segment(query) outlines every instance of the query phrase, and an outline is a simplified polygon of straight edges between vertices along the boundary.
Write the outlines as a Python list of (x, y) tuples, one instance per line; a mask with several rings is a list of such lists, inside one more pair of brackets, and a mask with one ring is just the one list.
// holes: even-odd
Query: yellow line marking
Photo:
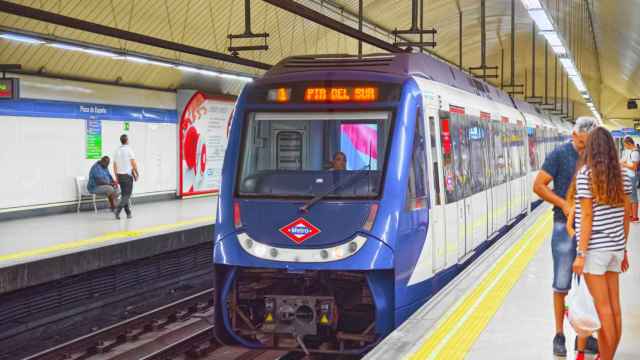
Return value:
[(75, 249), (88, 246), (115, 240), (140, 237), (146, 235), (179, 228), (209, 222), (214, 222), (215, 216), (203, 216), (174, 223), (158, 225), (139, 229), (112, 232), (91, 238), (61, 243), (45, 247), (22, 251), (8, 254), (0, 255), (0, 262), (4, 261), (15, 260), (45, 255), (65, 250)]
[(434, 359), (463, 359), (496, 312), (502, 305), (511, 289), (520, 278), (529, 263), (538, 251), (550, 231), (551, 219), (551, 212), (549, 212), (533, 226), (526, 231), (522, 238), (503, 255), (476, 287), (456, 304), (443, 318), (432, 332), (427, 335), (419, 349), (408, 358), (413, 360)]

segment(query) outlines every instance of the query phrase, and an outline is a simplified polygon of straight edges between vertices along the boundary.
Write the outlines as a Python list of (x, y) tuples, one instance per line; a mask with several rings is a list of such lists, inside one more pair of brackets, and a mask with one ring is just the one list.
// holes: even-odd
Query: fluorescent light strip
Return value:
[(0, 34), (0, 38), (4, 38), (4, 39), (12, 41), (16, 41), (31, 44), (43, 44), (46, 42), (45, 41), (35, 38), (27, 36), (8, 33), (2, 33), (4, 34)]
[(135, 56), (128, 55), (124, 57), (126, 60), (138, 63), (156, 65), (166, 67), (175, 67), (175, 65), (174, 64), (158, 61), (144, 58)]
[(545, 37), (551, 47), (558, 47), (563, 46), (563, 45), (562, 41), (556, 31), (541, 31), (540, 33)]
[(572, 77), (577, 76), (577, 70), (574, 65), (571, 59), (569, 58), (561, 58), (559, 59), (563, 67), (569, 76)]
[(553, 31), (554, 29), (553, 25), (545, 10), (543, 9), (534, 9), (528, 11), (529, 15), (533, 20), (541, 31)]
[[(566, 72), (571, 79), (577, 91), (581, 93), (582, 97), (587, 101), (591, 100), (588, 90), (575, 65), (569, 56), (567, 48), (563, 45), (563, 41), (559, 35), (554, 29), (552, 20), (547, 12), (544, 8), (539, 0), (521, 0), (523, 5), (536, 25), (540, 29), (540, 33), (544, 36), (549, 45), (557, 56)], [(596, 108), (591, 102), (586, 103), (599, 120), (600, 119)]]
[(58, 43), (52, 43), (47, 45), (49, 46), (64, 50), (82, 52), (87, 53), (92, 55), (108, 57), (117, 57), (118, 55), (114, 53), (102, 50), (87, 48), (73, 45)]
[(114, 59), (123, 59), (142, 64), (146, 64), (167, 67), (176, 67), (183, 71), (199, 73), (204, 75), (224, 78), (246, 82), (251, 82), (254, 80), (250, 77), (232, 74), (223, 73), (211, 70), (202, 69), (186, 65), (177, 65), (173, 63), (150, 59), (143, 57), (132, 55), (124, 55), (100, 49), (57, 42), (49, 42), (35, 37), (11, 33), (1, 33), (0, 37), (6, 40), (38, 45), (45, 44), (54, 48), (70, 51), (76, 51), (98, 56), (108, 57)]
[(525, 8), (525, 9), (529, 10), (534, 9), (542, 9), (542, 6), (539, 0), (522, 0), (522, 3)]
[(570, 78), (574, 84), (577, 90), (582, 93), (587, 92), (587, 89), (584, 83), (581, 78), (577, 75), (575, 76), (571, 76)]

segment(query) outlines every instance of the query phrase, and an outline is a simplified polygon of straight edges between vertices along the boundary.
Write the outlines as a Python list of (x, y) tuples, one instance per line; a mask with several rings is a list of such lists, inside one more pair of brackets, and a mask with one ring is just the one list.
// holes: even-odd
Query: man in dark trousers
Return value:
[[(554, 222), (551, 242), (553, 262), (553, 296), (556, 334), (553, 341), (553, 354), (560, 357), (566, 357), (566, 342), (563, 329), (563, 325), (565, 306), (565, 298), (571, 287), (571, 282), (573, 273), (572, 266), (576, 256), (577, 246), (576, 238), (571, 238), (566, 229), (567, 216), (572, 210), (565, 197), (575, 175), (577, 163), (580, 155), (584, 150), (589, 132), (597, 127), (596, 119), (589, 117), (579, 117), (576, 121), (572, 134), (572, 140), (557, 147), (548, 155), (534, 182), (533, 191), (544, 200), (554, 205)], [(595, 338), (589, 336), (588, 340), (581, 338), (576, 340), (576, 350), (583, 351), (586, 343), (586, 351), (597, 354), (597, 343)], [(553, 190), (548, 186), (553, 180)]]
[(120, 214), (123, 207), (129, 220), (132, 216), (131, 211), (129, 206), (129, 202), (133, 188), (133, 182), (138, 180), (139, 176), (135, 155), (129, 145), (127, 135), (123, 134), (120, 138), (121, 145), (117, 150), (114, 157), (114, 164), (113, 168), (117, 181), (120, 185), (122, 195), (119, 203), (116, 209), (115, 214), (116, 219), (120, 220)]

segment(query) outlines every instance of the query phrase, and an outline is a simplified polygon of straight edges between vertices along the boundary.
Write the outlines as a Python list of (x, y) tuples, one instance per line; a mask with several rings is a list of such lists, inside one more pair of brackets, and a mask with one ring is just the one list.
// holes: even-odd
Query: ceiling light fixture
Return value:
[(175, 67), (175, 65), (174, 64), (158, 61), (136, 56), (127, 55), (123, 58), (126, 60), (142, 64), (146, 64), (162, 66), (167, 67)]
[(562, 40), (560, 38), (557, 32), (553, 31), (541, 31), (540, 33), (543, 35), (551, 47), (558, 47), (563, 46)]
[(539, 0), (522, 0), (522, 2), (524, 6), (527, 10), (536, 9), (541, 9), (542, 7), (542, 6)]
[(0, 38), (7, 40), (37, 45), (45, 44), (51, 47), (62, 50), (69, 51), (81, 52), (92, 55), (106, 57), (113, 59), (122, 59), (136, 63), (166, 67), (177, 68), (183, 71), (199, 73), (204, 75), (224, 78), (238, 81), (247, 82), (253, 81), (252, 77), (206, 69), (179, 63), (168, 59), (166, 61), (153, 59), (151, 56), (141, 55), (124, 54), (118, 49), (109, 49), (99, 46), (94, 47), (90, 44), (75, 45), (72, 40), (68, 41), (63, 40), (61, 41), (51, 38), (46, 35), (40, 35), (44, 38), (39, 38), (38, 35), (26, 34), (19, 33), (18, 31), (10, 30), (10, 32), (4, 32), (0, 33)]
[(4, 34), (0, 34), (0, 38), (3, 38), (7, 40), (14, 41), (31, 44), (43, 44), (46, 42), (45, 41), (35, 38), (27, 36), (15, 34), (7, 33), (2, 33)]
[(553, 25), (546, 12), (544, 9), (535, 9), (527, 11), (530, 16), (541, 31), (553, 31), (554, 29)]

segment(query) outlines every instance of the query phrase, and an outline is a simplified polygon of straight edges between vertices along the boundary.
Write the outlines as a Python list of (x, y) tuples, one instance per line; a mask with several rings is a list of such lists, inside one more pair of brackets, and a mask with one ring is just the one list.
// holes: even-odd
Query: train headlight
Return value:
[(363, 249), (367, 241), (366, 237), (359, 234), (349, 241), (332, 247), (318, 249), (298, 248), (294, 249), (288, 248), (281, 248), (262, 243), (248, 236), (245, 232), (237, 234), (238, 243), (244, 251), (253, 256), (263, 259), (272, 261), (291, 262), (302, 263), (307, 262), (311, 263), (316, 262), (325, 262), (342, 260), (354, 255)]

